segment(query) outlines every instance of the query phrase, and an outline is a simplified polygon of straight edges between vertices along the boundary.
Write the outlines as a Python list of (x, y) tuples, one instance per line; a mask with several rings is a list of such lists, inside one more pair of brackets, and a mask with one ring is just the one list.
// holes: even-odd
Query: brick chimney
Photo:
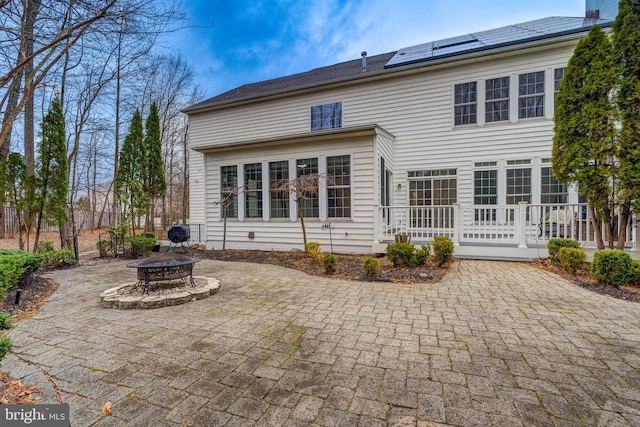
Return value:
[(590, 18), (610, 20), (614, 20), (618, 13), (618, 4), (619, 0), (586, 0), (586, 12), (585, 17)]

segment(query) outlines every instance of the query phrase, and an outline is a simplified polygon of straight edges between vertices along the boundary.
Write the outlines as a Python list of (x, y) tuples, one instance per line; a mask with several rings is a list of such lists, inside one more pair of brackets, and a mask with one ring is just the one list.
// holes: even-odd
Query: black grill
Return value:
[(188, 226), (184, 224), (178, 224), (172, 226), (168, 231), (168, 239), (173, 243), (179, 243), (186, 242), (190, 237), (190, 231)]

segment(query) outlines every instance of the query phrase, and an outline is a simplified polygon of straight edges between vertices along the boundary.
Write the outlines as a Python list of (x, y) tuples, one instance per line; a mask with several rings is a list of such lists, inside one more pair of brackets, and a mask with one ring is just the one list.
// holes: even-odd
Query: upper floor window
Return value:
[(342, 128), (342, 103), (340, 102), (321, 105), (311, 107), (311, 130), (314, 131), (338, 128)]
[(244, 164), (245, 188), (245, 218), (262, 218), (262, 209), (263, 205), (262, 192), (262, 163), (257, 163), (253, 164)]
[(566, 68), (556, 68), (558, 69), (554, 69), (554, 99), (556, 98), (559, 91), (560, 84), (564, 76)]
[(350, 180), (350, 155), (337, 156), (327, 157), (327, 173), (331, 180), (327, 186), (328, 212), (328, 217), (341, 218), (349, 218), (351, 215), (350, 204), (351, 206)]
[(238, 218), (238, 169), (236, 165), (229, 166), (221, 166), (221, 200), (223, 201), (222, 205), (225, 210), (224, 215), (228, 218)]
[(519, 88), (518, 111), (518, 116), (520, 119), (537, 117), (544, 117), (544, 71), (530, 73), (522, 74), (519, 75)]
[(476, 124), (477, 98), (477, 82), (467, 82), (469, 83), (456, 84), (454, 88), (454, 125), (459, 125)]
[(485, 121), (488, 122), (502, 121), (509, 120), (509, 77), (503, 77), (486, 80), (486, 88), (485, 92), (486, 98), (485, 117)]
[(269, 170), (270, 182), (269, 186), (270, 194), (270, 218), (289, 218), (289, 194), (279, 189), (279, 186), (285, 181), (289, 179), (289, 165), (288, 161), (269, 162)]
[[(309, 191), (305, 192), (304, 197), (301, 202), (304, 217), (319, 217), (319, 204), (318, 189), (317, 187)], [(310, 174), (316, 174), (319, 172), (318, 165), (318, 158), (308, 158), (306, 159), (298, 159), (296, 162), (296, 176), (299, 177)]]

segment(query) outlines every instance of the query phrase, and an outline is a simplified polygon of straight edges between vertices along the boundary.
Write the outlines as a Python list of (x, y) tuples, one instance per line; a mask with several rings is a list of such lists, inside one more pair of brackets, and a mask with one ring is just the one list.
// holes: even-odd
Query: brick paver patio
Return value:
[[(50, 278), (62, 284), (37, 317), (22, 322), (9, 333), (19, 356), (40, 365), (41, 369), (10, 354), (2, 363), (2, 369), (43, 390), (45, 403), (56, 403), (56, 395), (42, 373), (44, 369), (59, 388), (62, 400), (70, 404), (72, 426), (179, 426), (263, 425), (268, 426), (422, 426), (445, 425), (468, 426), (640, 426), (640, 304), (598, 296), (527, 264), (480, 261), (457, 261), (442, 283), (414, 285), (341, 281), (311, 276), (275, 266), (203, 261), (195, 265), (195, 274), (217, 277), (223, 284), (220, 293), (205, 300), (153, 310), (121, 310), (100, 308), (97, 297), (104, 289), (134, 280), (135, 273), (119, 262), (53, 272)], [(112, 416), (104, 416), (99, 410), (106, 401), (112, 402)]]

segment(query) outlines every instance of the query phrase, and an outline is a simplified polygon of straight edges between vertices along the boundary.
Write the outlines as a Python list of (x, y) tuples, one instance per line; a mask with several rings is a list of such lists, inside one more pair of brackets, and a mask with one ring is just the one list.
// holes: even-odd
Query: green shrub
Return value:
[(372, 256), (369, 256), (364, 259), (363, 267), (365, 274), (365, 276), (369, 278), (373, 278), (377, 277), (380, 269), (380, 261), (376, 258)]
[(408, 243), (392, 243), (387, 246), (386, 255), (390, 262), (396, 267), (403, 266), (414, 268), (425, 263), (430, 251), (430, 247), (423, 245), (418, 249), (412, 244)]
[(109, 240), (104, 240), (100, 239), (96, 244), (96, 248), (97, 248), (100, 254), (100, 257), (105, 257), (107, 256), (111, 246), (111, 244)]
[(628, 283), (630, 283), (636, 285), (640, 285), (640, 260), (632, 260), (632, 262), (629, 274)]
[(77, 261), (73, 252), (69, 250), (55, 250), (44, 253), (44, 263), (51, 266), (74, 265), (78, 262)]
[(448, 262), (452, 258), (454, 251), (454, 246), (453, 242), (449, 237), (445, 236), (435, 236), (433, 240), (433, 249), (434, 259), (438, 266), (441, 266)]
[(10, 312), (1, 311), (0, 314), (0, 330), (7, 330), (12, 328), (13, 326), (10, 320), (13, 316)]
[(12, 349), (12, 343), (10, 339), (5, 337), (4, 338), (0, 338), (0, 362)]
[(144, 252), (148, 252), (152, 250), (156, 244), (155, 238), (149, 238), (141, 236), (135, 236), (127, 238), (132, 247), (132, 251), (134, 256), (138, 256), (143, 254)]
[(581, 248), (580, 243), (574, 240), (563, 238), (553, 238), (548, 241), (547, 246), (550, 261), (555, 265), (559, 265), (558, 254), (561, 248)]
[(6, 297), (6, 291), (16, 287), (18, 280), (21, 276), (30, 274), (41, 268), (43, 264), (43, 255), (39, 254), (31, 254), (20, 250), (0, 249), (0, 301)]
[(630, 276), (632, 261), (629, 254), (620, 250), (599, 250), (594, 253), (593, 260), (591, 264), (591, 271), (593, 275), (600, 283), (610, 285), (619, 286), (626, 283)]
[(155, 237), (156, 237), (154, 232), (144, 232), (142, 236), (143, 237), (155, 239)]
[(311, 256), (315, 263), (322, 265), (324, 258), (324, 256), (320, 250), (320, 242), (307, 242), (305, 245), (305, 253)]
[(429, 245), (421, 245), (420, 249), (416, 249), (414, 254), (412, 267), (416, 267), (424, 264), (429, 256), (430, 255), (430, 251), (431, 249)]
[(338, 261), (337, 257), (334, 254), (328, 253), (324, 255), (324, 269), (327, 274), (332, 274), (336, 272), (337, 271)]
[(45, 253), (54, 251), (53, 241), (39, 241), (36, 249), (36, 253), (41, 254), (45, 254)]
[(305, 243), (305, 252), (309, 253), (314, 252), (319, 252), (320, 250), (320, 244), (321, 243), (313, 241), (315, 242), (309, 242)]
[(562, 247), (559, 251), (557, 257), (559, 266), (561, 267), (569, 273), (573, 274), (579, 269), (583, 266), (586, 260), (586, 254), (584, 250), (580, 248), (576, 248)]

